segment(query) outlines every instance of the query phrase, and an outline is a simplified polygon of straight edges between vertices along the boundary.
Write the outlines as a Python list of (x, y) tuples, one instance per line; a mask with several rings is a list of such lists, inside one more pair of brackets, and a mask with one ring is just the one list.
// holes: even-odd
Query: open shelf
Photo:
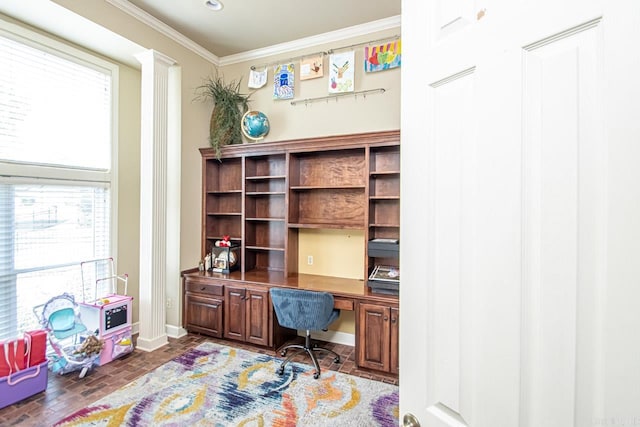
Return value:
[[(276, 272), (287, 277), (298, 273), (298, 256), (299, 240), (306, 229), (360, 230), (367, 241), (373, 238), (398, 238), (400, 218), (400, 136), (398, 130), (339, 136), (335, 136), (253, 144), (246, 144), (223, 147), (220, 162), (212, 149), (201, 149), (203, 161), (203, 212), (202, 251), (203, 257), (217, 240), (228, 234), (242, 245), (241, 272), (258, 271)], [(365, 247), (363, 279), (378, 260), (368, 256)], [(366, 290), (366, 279), (362, 284)]]
[(249, 250), (268, 251), (282, 251), (282, 252), (286, 249), (284, 248), (267, 247), (257, 246), (248, 246), (247, 244), (246, 249)]
[(247, 176), (245, 179), (248, 181), (254, 181), (271, 180), (284, 179), (287, 177), (284, 175), (272, 175), (274, 176), (268, 175), (264, 175), (260, 176)]
[(326, 223), (310, 223), (289, 223), (287, 227), (294, 229), (349, 229), (360, 230), (364, 229), (364, 224), (339, 224), (324, 222)]
[(372, 196), (371, 195), (370, 200), (375, 202), (376, 201), (395, 200), (400, 200), (400, 197), (398, 196)]
[(301, 191), (324, 190), (331, 190), (352, 189), (363, 189), (366, 187), (363, 185), (335, 185), (325, 186), (317, 185), (315, 186), (291, 186), (290, 189), (294, 191)]
[(271, 192), (267, 191), (263, 191), (265, 192), (245, 192), (246, 196), (252, 196), (256, 197), (263, 196), (283, 196), (287, 194), (285, 192), (275, 191)]
[(372, 171), (370, 172), (370, 176), (375, 177), (389, 176), (400, 175), (400, 171), (398, 170), (393, 170), (391, 171)]

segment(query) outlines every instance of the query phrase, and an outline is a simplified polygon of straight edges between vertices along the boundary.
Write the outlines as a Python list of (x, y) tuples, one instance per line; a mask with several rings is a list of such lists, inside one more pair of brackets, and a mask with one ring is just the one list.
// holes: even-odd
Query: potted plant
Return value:
[(233, 80), (228, 83), (224, 82), (223, 76), (216, 71), (215, 75), (205, 78), (203, 84), (196, 88), (196, 100), (206, 101), (210, 100), (213, 101), (214, 107), (212, 111), (210, 121), (209, 140), (210, 144), (215, 150), (216, 158), (220, 160), (221, 152), (221, 147), (231, 144), (242, 144), (241, 121), (243, 115), (248, 109), (249, 94), (240, 94), (240, 81)]

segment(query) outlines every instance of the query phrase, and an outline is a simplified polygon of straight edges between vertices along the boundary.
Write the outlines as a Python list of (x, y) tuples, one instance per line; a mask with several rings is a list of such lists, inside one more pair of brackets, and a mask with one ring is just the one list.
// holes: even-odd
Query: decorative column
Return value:
[(169, 116), (168, 111), (169, 87), (169, 69), (176, 61), (152, 49), (136, 55), (136, 59), (142, 64), (141, 81), (141, 130), (140, 227), (139, 328), (137, 348), (146, 351), (152, 351), (168, 343), (165, 327), (166, 319), (165, 303), (167, 280), (167, 192), (168, 182), (167, 165)]

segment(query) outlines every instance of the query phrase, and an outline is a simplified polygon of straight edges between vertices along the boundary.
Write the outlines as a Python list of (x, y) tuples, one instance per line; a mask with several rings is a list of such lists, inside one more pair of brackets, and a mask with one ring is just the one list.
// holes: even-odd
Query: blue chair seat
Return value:
[(340, 356), (332, 350), (312, 345), (310, 331), (315, 330), (327, 330), (328, 326), (339, 317), (340, 310), (334, 308), (334, 299), (332, 293), (304, 290), (280, 288), (270, 288), (271, 299), (279, 324), (286, 328), (306, 331), (305, 345), (292, 344), (283, 348), (281, 353), (284, 357), (291, 348), (298, 350), (284, 360), (277, 371), (278, 374), (283, 375), (286, 364), (297, 354), (304, 351), (309, 355), (316, 369), (314, 376), (317, 380), (320, 375), (320, 368), (315, 352), (322, 352), (333, 353), (335, 363), (340, 363)]

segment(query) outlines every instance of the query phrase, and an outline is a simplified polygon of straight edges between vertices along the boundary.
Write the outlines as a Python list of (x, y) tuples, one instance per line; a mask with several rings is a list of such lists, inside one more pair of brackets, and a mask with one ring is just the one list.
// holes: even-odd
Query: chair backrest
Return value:
[(49, 317), (49, 323), (52, 330), (57, 331), (67, 331), (73, 328), (75, 325), (76, 316), (73, 308), (63, 308), (52, 313)]
[(77, 309), (77, 304), (73, 295), (64, 292), (62, 295), (55, 296), (45, 303), (34, 308), (34, 312), (38, 318), (41, 325), (58, 339), (64, 339), (86, 331), (86, 327), (81, 321)]
[(319, 330), (326, 329), (331, 321), (333, 321), (332, 315), (334, 310), (334, 299), (332, 293), (296, 289), (276, 288), (270, 288), (271, 300), (273, 304), (279, 324), (284, 327), (293, 329), (306, 330)]

